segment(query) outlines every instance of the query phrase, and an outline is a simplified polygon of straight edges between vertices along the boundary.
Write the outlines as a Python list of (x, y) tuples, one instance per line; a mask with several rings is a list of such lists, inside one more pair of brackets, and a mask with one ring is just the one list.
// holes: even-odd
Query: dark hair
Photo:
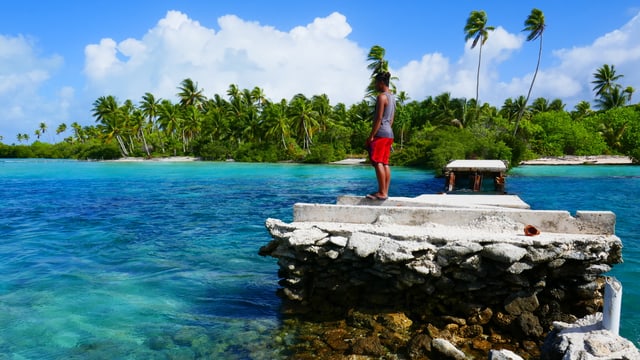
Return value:
[(381, 81), (387, 86), (389, 86), (390, 77), (391, 77), (390, 73), (388, 72), (381, 72), (377, 74), (375, 78), (376, 81)]

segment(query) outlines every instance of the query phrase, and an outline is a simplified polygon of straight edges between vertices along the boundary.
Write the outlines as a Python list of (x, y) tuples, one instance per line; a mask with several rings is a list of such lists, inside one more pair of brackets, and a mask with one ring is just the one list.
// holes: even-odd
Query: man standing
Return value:
[(376, 100), (376, 104), (371, 134), (367, 140), (366, 145), (368, 149), (371, 163), (375, 170), (378, 186), (377, 192), (366, 195), (368, 199), (385, 200), (388, 198), (388, 194), (391, 177), (391, 173), (389, 165), (389, 157), (394, 138), (392, 127), (394, 119), (396, 105), (394, 96), (389, 90), (389, 82), (391, 76), (389, 72), (383, 72), (376, 75), (375, 82), (376, 89), (379, 93)]

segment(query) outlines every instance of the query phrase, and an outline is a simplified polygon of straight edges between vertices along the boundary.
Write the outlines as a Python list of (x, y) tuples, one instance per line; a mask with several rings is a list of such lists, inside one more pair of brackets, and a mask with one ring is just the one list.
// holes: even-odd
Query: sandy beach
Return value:
[[(566, 155), (568, 156), (556, 157), (545, 157), (521, 162), (519, 165), (599, 165), (625, 165), (634, 164), (631, 158), (627, 156), (615, 155), (604, 155), (580, 156)], [(366, 164), (366, 159), (362, 158), (349, 158), (333, 162), (330, 164), (347, 165), (359, 165)]]
[(366, 159), (364, 158), (348, 158), (338, 161), (332, 162), (329, 164), (346, 165), (361, 165), (366, 163)]
[(593, 165), (623, 165), (632, 164), (633, 162), (631, 158), (627, 156), (613, 155), (595, 155), (593, 156), (574, 156), (552, 157), (545, 157), (521, 162), (520, 165)]
[(118, 159), (112, 161), (118, 162), (138, 162), (147, 161), (170, 162), (182, 162), (199, 161), (200, 158), (188, 156), (172, 156), (170, 157), (161, 157), (148, 159), (141, 157), (125, 157)]
[[(633, 164), (632, 160), (629, 156), (613, 155), (574, 156), (570, 155), (559, 157), (546, 157), (530, 160), (523, 161), (518, 165), (607, 165), (624, 165)], [(170, 162), (181, 162), (200, 161), (201, 159), (197, 157), (187, 156), (172, 156), (170, 157), (162, 157), (146, 159), (142, 157), (125, 157), (112, 161), (121, 162), (140, 162), (147, 161)], [(332, 162), (329, 164), (344, 165), (362, 165), (366, 164), (366, 158), (347, 158), (342, 160)]]

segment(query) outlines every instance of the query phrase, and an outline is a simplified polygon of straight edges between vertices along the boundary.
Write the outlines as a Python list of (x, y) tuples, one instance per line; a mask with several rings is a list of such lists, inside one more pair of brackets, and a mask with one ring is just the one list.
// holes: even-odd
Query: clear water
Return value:
[(615, 276), (623, 284), (622, 313), (619, 334), (633, 341), (640, 348), (640, 274), (640, 166), (605, 166), (581, 165), (579, 166), (523, 166), (512, 170), (507, 180), (509, 190), (519, 195), (535, 209), (560, 209), (567, 210), (574, 214), (576, 210), (608, 210), (616, 213), (616, 234), (622, 239), (624, 263), (616, 265), (608, 275)]
[[(278, 331), (280, 301), (276, 296), (278, 267), (274, 259), (257, 256), (257, 250), (271, 239), (263, 224), (269, 216), (290, 221), (294, 202), (333, 203), (338, 195), (370, 193), (376, 186), (372, 168), (361, 166), (337, 166), (192, 162), (180, 163), (150, 162), (139, 163), (26, 160), (0, 160), (0, 341), (0, 359), (142, 359), (187, 358), (272, 359), (280, 357), (281, 345), (287, 341)], [(617, 233), (623, 240), (625, 262), (612, 271), (624, 284), (622, 334), (637, 343), (640, 339), (640, 286), (636, 283), (640, 253), (637, 226), (640, 206), (636, 202), (640, 187), (640, 167), (573, 166), (569, 167), (524, 167), (516, 169), (508, 179), (508, 188), (537, 209), (612, 210), (618, 215)], [(426, 171), (394, 167), (391, 195), (410, 196), (440, 191), (442, 182)]]

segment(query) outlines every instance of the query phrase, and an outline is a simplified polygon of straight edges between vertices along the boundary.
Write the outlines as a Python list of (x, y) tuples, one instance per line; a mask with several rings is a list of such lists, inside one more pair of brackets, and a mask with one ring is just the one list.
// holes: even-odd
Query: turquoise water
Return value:
[[(170, 358), (272, 359), (282, 357), (281, 348), (288, 339), (278, 332), (280, 300), (276, 297), (278, 267), (274, 259), (257, 256), (258, 248), (271, 240), (263, 224), (268, 216), (290, 221), (294, 202), (333, 203), (338, 195), (370, 193), (376, 186), (372, 168), (361, 166), (337, 166), (192, 162), (180, 163), (150, 162), (139, 163), (26, 160), (0, 160), (0, 274), (0, 359), (159, 359)], [(635, 202), (640, 189), (640, 167), (574, 166), (570, 167), (524, 167), (516, 169), (508, 179), (508, 189), (538, 209), (613, 210), (618, 216), (617, 233), (623, 240), (625, 262), (612, 271), (624, 284), (622, 334), (637, 343), (640, 339), (640, 286), (636, 284), (640, 251), (636, 226), (640, 221), (640, 206)], [(427, 171), (395, 167), (390, 195), (411, 196), (440, 191), (442, 182)]]
[(640, 348), (640, 273), (640, 166), (601, 166), (585, 165), (583, 166), (527, 166), (519, 167), (511, 171), (507, 180), (509, 190), (519, 195), (535, 209), (560, 209), (567, 210), (574, 214), (576, 210), (610, 210), (616, 214), (616, 234), (623, 240), (623, 263), (616, 265), (608, 275), (615, 276), (623, 284), (622, 315), (619, 334), (631, 340)]

